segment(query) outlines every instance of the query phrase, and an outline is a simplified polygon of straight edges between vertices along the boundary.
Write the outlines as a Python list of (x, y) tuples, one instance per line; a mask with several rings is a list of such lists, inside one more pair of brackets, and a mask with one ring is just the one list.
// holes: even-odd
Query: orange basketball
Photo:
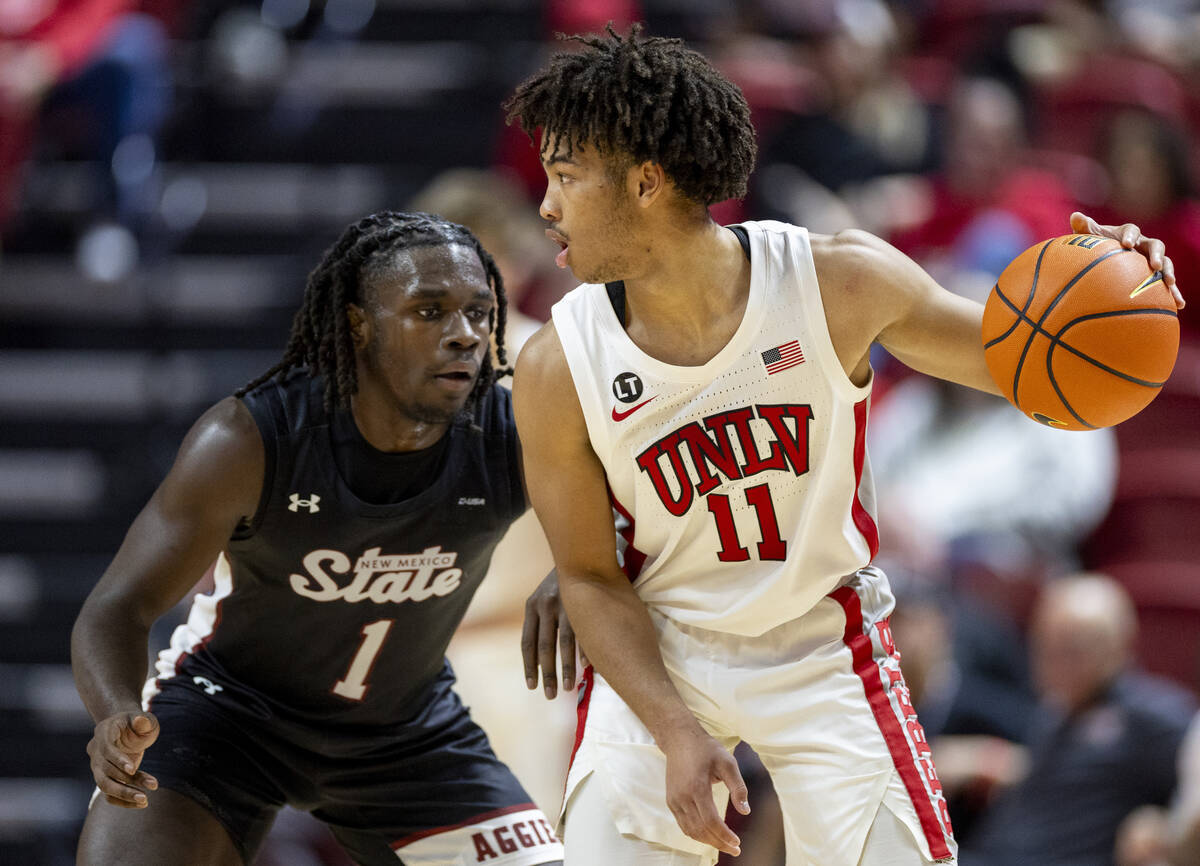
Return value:
[(1118, 241), (1090, 235), (1072, 234), (1043, 241), (1022, 253), (1005, 268), (986, 303), (982, 332), (986, 361), (991, 375), (1009, 401), (1032, 419), (1057, 428), (1081, 430), (1113, 426), (1139, 412), (1154, 398), (1171, 373), (1178, 352), (1179, 330), (1176, 308), (1160, 272), (1152, 272), (1143, 254), (1122, 248)]

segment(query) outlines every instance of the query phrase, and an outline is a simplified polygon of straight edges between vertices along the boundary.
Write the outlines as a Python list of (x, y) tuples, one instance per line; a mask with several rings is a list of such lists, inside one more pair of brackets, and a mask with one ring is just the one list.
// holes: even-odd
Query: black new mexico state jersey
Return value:
[(200, 683), (206, 678), (247, 709), (294, 721), (358, 725), (395, 724), (412, 716), (443, 667), (445, 649), (488, 566), (493, 549), (510, 524), (525, 510), (510, 393), (495, 385), (467, 419), (453, 423), (440, 469), (430, 486), (405, 501), (384, 505), (363, 502), (347, 487), (338, 470), (331, 443), (330, 420), (322, 405), (322, 383), (301, 372), (264, 384), (244, 397), (266, 444), (268, 468), (263, 497), (251, 525), (230, 539), (213, 596), (197, 598), (187, 625), (180, 628), (158, 663), (160, 678), (180, 673)]

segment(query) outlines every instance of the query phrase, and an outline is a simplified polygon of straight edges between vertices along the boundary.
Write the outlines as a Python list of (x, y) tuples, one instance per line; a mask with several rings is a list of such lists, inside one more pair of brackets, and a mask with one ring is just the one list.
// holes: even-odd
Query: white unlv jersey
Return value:
[(751, 283), (743, 321), (729, 343), (703, 366), (683, 367), (662, 363), (639, 349), (623, 330), (603, 284), (584, 284), (553, 307), (553, 320), (566, 355), (594, 449), (606, 471), (618, 532), (618, 558), (643, 601), (679, 623), (744, 635), (758, 635), (805, 613), (848, 575), (869, 564), (877, 549), (874, 496), (864, 445), (870, 386), (856, 387), (843, 372), (829, 337), (806, 229), (775, 222), (744, 223), (750, 241)]

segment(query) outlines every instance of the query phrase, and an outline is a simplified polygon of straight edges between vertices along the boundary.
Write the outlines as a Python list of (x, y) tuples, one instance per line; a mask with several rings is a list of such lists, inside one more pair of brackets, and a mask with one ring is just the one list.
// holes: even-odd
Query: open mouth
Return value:
[(560, 251), (555, 259), (556, 265), (560, 268), (565, 268), (569, 244), (567, 239), (553, 229), (546, 229), (545, 235), (560, 246)]
[(473, 387), (476, 379), (476, 373), (463, 370), (454, 370), (435, 374), (434, 378), (442, 388), (456, 394), (466, 391)]

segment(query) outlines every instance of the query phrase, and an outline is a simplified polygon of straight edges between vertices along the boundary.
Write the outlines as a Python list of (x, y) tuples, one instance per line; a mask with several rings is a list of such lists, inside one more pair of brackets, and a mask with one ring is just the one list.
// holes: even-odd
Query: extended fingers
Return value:
[(558, 618), (543, 610), (539, 618), (537, 644), (538, 662), (541, 669), (544, 692), (547, 699), (553, 699), (557, 693), (556, 671)]
[(576, 656), (576, 642), (574, 632), (564, 611), (560, 611), (558, 626), (559, 649), (562, 671), (562, 682), (564, 691), (570, 691), (574, 688), (576, 676), (575, 660)]
[(1101, 228), (1096, 221), (1084, 214), (1078, 211), (1071, 214), (1070, 223), (1073, 232), (1081, 234), (1101, 234)]
[(740, 854), (740, 840), (724, 822), (719, 814), (713, 801), (711, 787), (706, 785), (696, 787), (668, 804), (680, 828), (687, 836), (726, 853), (736, 856)]
[(534, 599), (531, 597), (526, 603), (521, 639), (521, 646), (525, 677), (527, 688), (531, 690), (537, 687), (537, 641), (539, 622), (539, 617)]
[(1164, 282), (1170, 291), (1178, 309), (1184, 309), (1186, 302), (1178, 286), (1173, 263), (1170, 257), (1164, 256), (1162, 269)]
[(93, 776), (98, 788), (109, 803), (126, 808), (143, 808), (148, 804), (147, 792), (157, 789), (158, 783), (154, 777), (142, 771), (131, 773), (125, 771), (122, 764), (101, 759), (93, 762)]

